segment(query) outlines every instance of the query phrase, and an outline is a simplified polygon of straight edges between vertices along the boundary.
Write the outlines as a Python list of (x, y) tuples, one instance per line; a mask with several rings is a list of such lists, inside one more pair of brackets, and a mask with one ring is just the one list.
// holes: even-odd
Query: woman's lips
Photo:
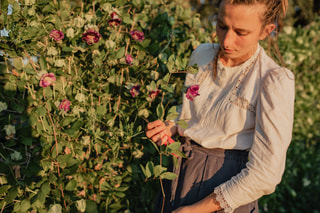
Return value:
[(233, 53), (234, 51), (235, 50), (223, 48), (224, 52), (227, 53)]

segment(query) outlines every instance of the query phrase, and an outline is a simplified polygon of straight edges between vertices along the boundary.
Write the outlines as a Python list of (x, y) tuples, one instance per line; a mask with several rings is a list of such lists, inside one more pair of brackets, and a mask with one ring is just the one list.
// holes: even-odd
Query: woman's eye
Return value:
[(237, 32), (236, 31), (237, 35), (241, 36), (245, 36), (249, 33), (245, 32)]

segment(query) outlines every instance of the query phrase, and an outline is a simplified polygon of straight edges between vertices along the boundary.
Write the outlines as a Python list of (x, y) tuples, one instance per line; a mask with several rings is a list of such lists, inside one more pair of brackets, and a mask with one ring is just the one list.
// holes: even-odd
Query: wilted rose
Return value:
[(140, 31), (134, 30), (135, 31), (130, 31), (130, 36), (131, 34), (132, 39), (139, 41), (143, 41), (144, 39), (144, 33)]
[(186, 95), (187, 99), (190, 99), (188, 100), (193, 101), (193, 98), (200, 95), (198, 92), (199, 90), (199, 85), (193, 85), (189, 87), (188, 87), (186, 91)]
[(149, 92), (149, 96), (152, 100), (156, 98), (160, 92), (160, 90), (156, 89), (157, 90), (152, 90)]
[(162, 144), (160, 145), (165, 145), (166, 146), (171, 144), (175, 142), (173, 139), (166, 134), (160, 139), (162, 140)]
[(116, 12), (112, 12), (111, 15), (111, 19), (108, 20), (109, 26), (114, 27), (112, 26), (117, 26), (121, 24), (122, 20), (121, 20)]
[(133, 86), (130, 90), (130, 94), (131, 92), (132, 97), (134, 97), (138, 95), (139, 95), (140, 91), (140, 87), (142, 87), (140, 85), (137, 85)]
[(96, 31), (93, 29), (88, 29), (87, 32), (83, 33), (82, 36), (82, 40), (87, 42), (88, 45), (91, 45), (98, 42), (101, 37), (101, 34), (100, 34)]
[[(166, 134), (161, 138), (161, 145), (167, 146), (175, 142), (173, 139)], [(175, 153), (171, 153), (174, 157), (178, 158), (178, 157)]]
[(62, 40), (64, 37), (64, 33), (60, 31), (56, 30), (53, 30), (51, 31), (49, 36), (52, 38), (56, 41)]
[(56, 81), (56, 77), (55, 77), (54, 73), (45, 73), (47, 74), (43, 74), (41, 77), (39, 85), (41, 87), (47, 87), (51, 85)]
[(133, 58), (129, 53), (128, 55), (127, 53), (126, 58), (125, 60), (127, 64), (132, 65)]
[(66, 113), (69, 109), (70, 111), (70, 107), (71, 103), (69, 100), (65, 99), (60, 103), (59, 107), (60, 111), (62, 108)]

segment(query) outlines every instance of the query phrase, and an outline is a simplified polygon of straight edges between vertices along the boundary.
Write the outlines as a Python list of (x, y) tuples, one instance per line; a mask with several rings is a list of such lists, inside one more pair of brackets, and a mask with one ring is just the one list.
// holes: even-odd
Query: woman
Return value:
[(287, 0), (222, 0), (219, 5), (219, 10), (217, 20), (217, 34), (220, 44), (202, 44), (193, 53), (190, 60), (190, 64), (197, 64), (199, 68), (198, 74), (187, 74), (185, 86), (200, 85), (198, 96), (191, 101), (184, 95), (182, 108), (179, 119), (188, 120), (188, 128), (183, 130), (172, 122), (155, 121), (148, 124), (146, 135), (155, 142), (163, 142), (167, 139), (165, 135), (171, 136), (179, 133), (186, 141), (182, 146), (189, 158), (181, 160), (179, 167), (176, 171), (178, 178), (171, 182), (166, 182), (164, 208), (160, 197), (157, 211), (180, 213), (185, 212), (258, 212), (257, 200), (262, 196), (273, 192), (280, 181), (284, 171), (286, 154), (292, 135), (294, 95), (294, 76), (290, 71), (276, 64), (264, 51), (259, 42), (267, 37), (274, 29), (282, 10), (285, 14), (288, 4)]

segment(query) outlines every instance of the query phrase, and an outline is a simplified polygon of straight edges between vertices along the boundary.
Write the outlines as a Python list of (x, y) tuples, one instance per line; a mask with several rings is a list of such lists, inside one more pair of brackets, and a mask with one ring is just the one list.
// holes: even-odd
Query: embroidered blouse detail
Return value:
[(213, 189), (217, 195), (217, 200), (221, 202), (226, 212), (258, 199), (263, 195), (272, 193), (281, 179), (285, 166), (286, 152), (291, 140), (293, 120), (294, 90), (294, 76), (290, 71), (277, 65), (264, 51), (259, 45), (256, 51), (244, 64), (233, 67), (225, 67), (219, 59), (217, 63), (217, 75), (215, 80), (212, 70), (213, 66), (213, 60), (218, 51), (219, 45), (215, 44), (201, 44), (192, 54), (189, 65), (197, 64), (199, 68), (198, 74), (186, 74), (185, 86), (200, 84), (199, 95), (191, 102), (183, 96), (183, 103), (180, 114), (179, 119), (187, 120), (188, 125), (186, 129), (178, 128), (179, 134), (195, 141), (204, 147), (209, 148), (249, 150), (249, 160), (244, 169), (230, 180)]
[(233, 210), (228, 204), (226, 200), (224, 199), (223, 194), (220, 188), (216, 188), (214, 191), (215, 196), (216, 194), (216, 199), (219, 203), (221, 208), (225, 210), (223, 211), (226, 213), (232, 213), (233, 211)]

